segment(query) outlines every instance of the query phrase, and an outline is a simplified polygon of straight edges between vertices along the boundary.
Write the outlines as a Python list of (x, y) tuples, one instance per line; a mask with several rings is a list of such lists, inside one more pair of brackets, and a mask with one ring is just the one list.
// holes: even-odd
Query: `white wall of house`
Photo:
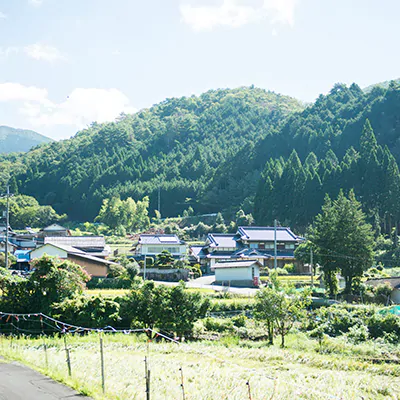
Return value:
[(234, 268), (215, 268), (215, 281), (234, 281), (253, 280), (252, 269), (254, 267), (254, 277), (259, 277), (259, 268), (256, 264), (252, 267)]
[(31, 255), (31, 259), (41, 258), (44, 254), (46, 254), (50, 256), (56, 256), (60, 258), (65, 259), (67, 258), (68, 254), (66, 251), (56, 247), (49, 244), (40, 247), (34, 250), (30, 253)]
[(394, 289), (391, 295), (391, 300), (396, 304), (400, 304), (400, 289)]
[(187, 251), (187, 249), (186, 245), (180, 245), (176, 244), (176, 245), (173, 244), (169, 245), (165, 244), (161, 245), (153, 244), (144, 244), (140, 246), (140, 254), (142, 255), (146, 254), (147, 255), (157, 255), (161, 253), (161, 252), (165, 250), (169, 251), (172, 255), (178, 256), (182, 256), (186, 255)]

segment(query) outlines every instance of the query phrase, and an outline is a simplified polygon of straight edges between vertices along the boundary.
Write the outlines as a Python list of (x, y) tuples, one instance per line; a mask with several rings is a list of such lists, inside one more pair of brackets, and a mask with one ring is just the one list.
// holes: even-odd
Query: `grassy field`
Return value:
[[(355, 346), (338, 339), (330, 339), (320, 348), (317, 342), (309, 339), (303, 334), (297, 333), (288, 336), (288, 349), (281, 349), (276, 346), (268, 346), (263, 342), (241, 342), (238, 338), (228, 337), (215, 342), (199, 342), (178, 344), (170, 343), (148, 343), (144, 337), (117, 334), (104, 337), (106, 392), (102, 395), (98, 335), (68, 337), (68, 345), (71, 351), (72, 377), (68, 377), (63, 340), (59, 339), (0, 339), (0, 354), (10, 359), (19, 360), (40, 371), (75, 388), (82, 393), (98, 399), (145, 399), (145, 370), (144, 357), (148, 357), (151, 374), (151, 399), (183, 399), (180, 368), (182, 368), (186, 400), (209, 400), (213, 399), (240, 400), (249, 399), (249, 382), (252, 399), (286, 399), (397, 399), (400, 392), (400, 369), (397, 363), (372, 363), (371, 358), (382, 358), (387, 351), (392, 355), (400, 356), (400, 348), (390, 348), (386, 345), (371, 343)], [(44, 341), (47, 346), (47, 366), (44, 348)]]

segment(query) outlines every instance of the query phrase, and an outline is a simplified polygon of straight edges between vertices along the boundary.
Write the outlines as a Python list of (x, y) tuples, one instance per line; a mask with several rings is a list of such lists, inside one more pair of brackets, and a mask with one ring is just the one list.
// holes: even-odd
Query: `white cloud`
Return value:
[(46, 89), (42, 89), (32, 86), (25, 86), (21, 84), (17, 83), (4, 83), (0, 85), (0, 102), (23, 101), (34, 102), (38, 104), (48, 104), (49, 102), (47, 99), (48, 93)]
[(7, 15), (0, 11), (0, 19), (6, 19), (7, 17)]
[(58, 103), (51, 101), (48, 97), (48, 90), (31, 86), (27, 86), (17, 83), (4, 83), (0, 85), (0, 102), (15, 102), (19, 113), (24, 116), (31, 125), (36, 127), (64, 125), (71, 126), (81, 129), (95, 121), (100, 123), (115, 120), (122, 112), (127, 113), (133, 113), (137, 111), (132, 106), (127, 96), (117, 89), (77, 88), (73, 90), (69, 96), (63, 101)]
[(57, 61), (66, 60), (65, 56), (56, 48), (51, 46), (39, 43), (35, 43), (24, 48), (24, 51), (28, 56), (37, 60), (41, 60), (53, 63), (53, 62)]
[(239, 0), (224, 0), (216, 5), (203, 5), (181, 4), (180, 9), (183, 22), (191, 26), (194, 31), (210, 31), (216, 27), (221, 26), (225, 26), (237, 28), (246, 24), (258, 22), (265, 19), (269, 19), (272, 24), (281, 23), (293, 26), (294, 22), (295, 8), (297, 4), (300, 0), (261, 0), (257, 1), (247, 0), (246, 2)]
[(100, 123), (115, 120), (122, 112), (127, 113), (133, 113), (137, 110), (131, 106), (129, 98), (120, 91), (116, 89), (77, 88), (61, 103), (55, 103), (45, 104), (38, 102), (25, 102), (21, 111), (27, 116), (33, 125), (39, 126), (71, 125), (81, 129), (95, 121)]
[(29, 3), (34, 6), (39, 7), (43, 4), (43, 0), (29, 0)]

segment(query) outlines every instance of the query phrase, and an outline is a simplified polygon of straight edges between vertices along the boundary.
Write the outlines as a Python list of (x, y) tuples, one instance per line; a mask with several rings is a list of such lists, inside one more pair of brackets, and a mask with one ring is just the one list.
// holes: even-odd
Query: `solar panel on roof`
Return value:
[(176, 241), (174, 237), (159, 237), (160, 242), (174, 242)]

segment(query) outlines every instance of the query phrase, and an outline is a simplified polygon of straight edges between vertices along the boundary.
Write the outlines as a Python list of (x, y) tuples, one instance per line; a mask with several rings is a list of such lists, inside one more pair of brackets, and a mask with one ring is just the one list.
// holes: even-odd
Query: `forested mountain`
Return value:
[(59, 213), (67, 213), (71, 219), (92, 220), (97, 215), (103, 199), (118, 194), (123, 198), (130, 196), (137, 200), (149, 195), (151, 212), (156, 208), (159, 187), (161, 196), (161, 212), (164, 216), (180, 214), (190, 205), (197, 211), (219, 211), (202, 202), (202, 193), (206, 190), (218, 167), (240, 151), (268, 135), (278, 131), (280, 126), (289, 114), (304, 109), (303, 105), (295, 99), (252, 87), (229, 90), (210, 91), (198, 97), (168, 99), (157, 105), (133, 115), (124, 115), (116, 123), (94, 124), (89, 128), (80, 132), (72, 139), (49, 144), (34, 150), (18, 158), (4, 160), (3, 165), (8, 162), (8, 169), (13, 169), (19, 192), (33, 196), (42, 204), (52, 205)]
[(0, 154), (3, 153), (3, 154), (17, 152), (26, 152), (38, 145), (43, 143), (47, 143), (53, 140), (49, 138), (30, 130), (17, 129), (6, 126), (0, 126)]
[(359, 87), (353, 84), (348, 88), (344, 85), (336, 85), (328, 96), (320, 96), (313, 106), (289, 119), (276, 137), (267, 137), (259, 142), (259, 150), (254, 157), (267, 153), (269, 157), (258, 188), (254, 206), (256, 220), (260, 223), (266, 223), (275, 218), (299, 227), (305, 227), (321, 207), (325, 193), (335, 198), (341, 187), (345, 190), (353, 189), (377, 229), (382, 228), (387, 232), (400, 220), (399, 201), (400, 179), (398, 165), (400, 158), (400, 86), (393, 81), (387, 90), (378, 86), (368, 93), (364, 93)]
[(1, 156), (0, 181), (6, 179), (9, 173), (13, 174), (12, 184), (20, 193), (32, 195), (42, 204), (52, 205), (58, 213), (67, 213), (71, 219), (94, 220), (104, 199), (119, 194), (123, 200), (130, 196), (137, 200), (150, 196), (150, 215), (156, 207), (159, 188), (161, 195), (161, 212), (163, 216), (178, 215), (191, 205), (197, 213), (219, 212), (232, 213), (241, 208), (247, 213), (252, 212), (258, 224), (271, 224), (275, 218), (302, 231), (319, 211), (326, 193), (335, 198), (341, 187), (346, 191), (352, 188), (377, 229), (388, 231), (400, 220), (398, 201), (400, 194), (400, 179), (398, 165), (400, 158), (400, 86), (393, 81), (387, 89), (379, 85), (366, 92), (356, 85), (336, 84), (328, 95), (322, 95), (308, 108), (291, 98), (255, 88), (210, 91), (198, 97), (170, 99), (134, 115), (123, 115), (116, 123), (94, 124), (71, 139), (45, 145), (22, 155)]

